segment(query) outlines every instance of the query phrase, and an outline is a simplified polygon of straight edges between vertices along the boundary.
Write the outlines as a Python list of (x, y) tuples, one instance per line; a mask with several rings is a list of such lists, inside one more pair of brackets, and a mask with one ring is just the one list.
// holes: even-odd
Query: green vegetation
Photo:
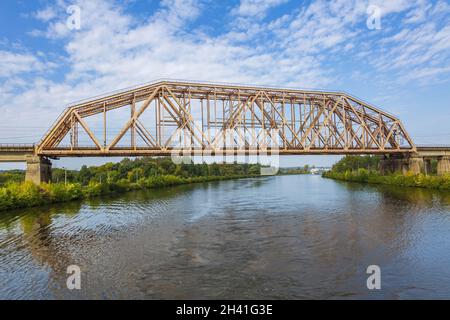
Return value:
[(373, 171), (378, 170), (379, 162), (379, 157), (375, 156), (347, 156), (343, 158), (332, 167), (332, 171), (341, 173), (349, 171), (353, 172), (359, 169), (363, 168), (369, 171)]
[(25, 177), (25, 172), (21, 170), (11, 170), (9, 171), (4, 171), (0, 172), (0, 186), (2, 186), (9, 182), (19, 182), (24, 181)]
[(332, 170), (324, 173), (322, 177), (345, 181), (366, 183), (391, 185), (395, 186), (428, 188), (433, 189), (450, 190), (450, 175), (439, 176), (419, 174), (418, 176), (411, 173), (403, 174), (401, 172), (385, 175), (381, 175), (378, 171), (378, 157), (374, 156), (346, 156), (333, 166)]
[(292, 175), (303, 174), (307, 174), (309, 173), (311, 168), (315, 168), (313, 167), (315, 166), (311, 167), (308, 165), (303, 166), (305, 167), (294, 167), (284, 168), (280, 168), (278, 174), (281, 175)]
[(109, 163), (96, 167), (89, 167), (83, 166), (80, 171), (67, 171), (60, 169), (54, 169), (52, 173), (54, 182), (37, 186), (29, 182), (7, 181), (5, 185), (0, 188), (0, 210), (29, 207), (59, 202), (65, 202), (73, 200), (90, 198), (97, 196), (142, 189), (157, 188), (192, 183), (231, 179), (255, 176), (259, 175), (260, 166), (256, 164), (185, 164), (177, 165), (167, 158), (139, 158), (135, 160), (125, 159), (118, 163)]
[(101, 166), (96, 166), (90, 167), (84, 166), (78, 171), (72, 171), (61, 169), (53, 169), (52, 174), (52, 183), (61, 183), (66, 181), (69, 183), (78, 183), (86, 187), (90, 182), (107, 183), (121, 183), (119, 182), (137, 183), (141, 180), (151, 177), (155, 177), (169, 175), (185, 178), (199, 177), (220, 176), (255, 175), (260, 173), (260, 166), (255, 164), (213, 164), (209, 165), (205, 163), (201, 164), (183, 164), (177, 165), (169, 158), (150, 158), (146, 157), (133, 160), (126, 158), (117, 163), (107, 163)]

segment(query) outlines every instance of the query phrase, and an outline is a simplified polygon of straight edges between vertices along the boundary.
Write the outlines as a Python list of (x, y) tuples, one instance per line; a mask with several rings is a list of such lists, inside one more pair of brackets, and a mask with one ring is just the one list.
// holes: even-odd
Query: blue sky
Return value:
[[(102, 93), (161, 78), (185, 79), (339, 90), (345, 91), (399, 116), (417, 144), (450, 144), (450, 5), (449, 1), (413, 0), (368, 1), (364, 0), (306, 1), (272, 0), (245, 0), (237, 1), (189, 0), (141, 1), (87, 0), (25, 1), (1, 0), (0, 6), (0, 143), (36, 142), (68, 103)], [(331, 164), (336, 158), (307, 157), (282, 160), (288, 165), (307, 163)], [(66, 23), (70, 15), (66, 9), (73, 4), (80, 8), (80, 28), (71, 30)], [(82, 159), (60, 161), (57, 165), (78, 166)], [(372, 23), (379, 17), (381, 29), (368, 27)], [(373, 7), (379, 15), (373, 17)]]

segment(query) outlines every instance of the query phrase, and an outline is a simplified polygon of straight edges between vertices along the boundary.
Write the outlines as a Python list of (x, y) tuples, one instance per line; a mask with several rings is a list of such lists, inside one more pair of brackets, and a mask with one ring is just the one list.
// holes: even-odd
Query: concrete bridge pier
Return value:
[(440, 151), (434, 153), (429, 151), (427, 152), (421, 152), (410, 155), (395, 154), (385, 155), (380, 159), (379, 168), (381, 174), (383, 175), (396, 172), (401, 172), (405, 174), (409, 172), (416, 175), (421, 174), (432, 175), (432, 160), (437, 160), (437, 174), (439, 175), (450, 174), (450, 156)]
[(379, 164), (379, 170), (380, 174), (385, 175), (388, 173), (388, 161), (386, 157), (384, 156), (383, 155), (380, 159)]
[(408, 159), (400, 155), (385, 155), (380, 159), (379, 168), (381, 174), (383, 175), (391, 173), (398, 172), (406, 173), (409, 169), (409, 164)]
[(421, 173), (426, 173), (425, 166), (425, 162), (423, 157), (417, 156), (413, 156), (407, 159), (407, 161), (406, 172), (410, 172), (416, 175), (420, 174)]
[(388, 173), (388, 160), (387, 156), (381, 156), (379, 162), (379, 166), (378, 171), (379, 169), (380, 174), (384, 175)]
[(385, 175), (386, 174), (397, 172), (401, 172), (404, 174), (411, 172), (415, 174), (425, 173), (425, 162), (423, 157), (419, 156), (411, 156), (409, 157), (401, 155), (390, 155), (388, 156), (384, 156), (380, 161), (379, 169), (381, 174)]
[(430, 158), (424, 158), (424, 173), (427, 175), (431, 175), (432, 173), (432, 159)]
[(382, 175), (384, 175), (392, 173), (397, 171), (402, 170), (402, 160), (392, 155), (385, 155), (380, 159), (379, 166), (379, 170)]
[(52, 175), (52, 165), (51, 161), (46, 158), (38, 156), (30, 156), (26, 158), (26, 162), (27, 166), (25, 180), (30, 181), (37, 185), (39, 185), (44, 182), (50, 182)]
[(450, 174), (450, 156), (443, 156), (438, 158), (437, 169), (438, 176), (439, 175)]

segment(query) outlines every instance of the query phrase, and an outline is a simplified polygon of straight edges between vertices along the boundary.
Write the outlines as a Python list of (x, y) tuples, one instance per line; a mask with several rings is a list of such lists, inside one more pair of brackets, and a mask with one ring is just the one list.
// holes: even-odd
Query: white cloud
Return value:
[(264, 18), (268, 10), (272, 8), (287, 2), (290, 0), (241, 0), (239, 6), (233, 9), (233, 14), (242, 16), (247, 17)]
[(16, 53), (8, 51), (0, 50), (0, 78), (10, 77), (16, 75), (33, 71), (41, 71), (45, 66), (45, 64), (37, 59), (36, 57), (30, 54), (24, 54)]
[[(66, 48), (71, 69), (67, 76), (68, 80), (72, 82), (82, 79), (94, 82), (92, 88), (104, 90), (146, 81), (161, 77), (188, 78), (245, 82), (281, 81), (286, 83), (300, 78), (300, 72), (303, 85), (321, 86), (325, 83), (312, 56), (302, 60), (296, 59), (296, 67), (292, 66), (293, 60), (286, 64), (286, 57), (280, 60), (279, 53), (267, 52), (263, 48), (234, 44), (236, 38), (227, 34), (216, 37), (209, 37), (203, 34), (193, 33), (187, 34), (182, 27), (197, 17), (199, 13), (199, 7), (196, 3), (188, 1), (165, 1), (160, 9), (146, 21), (138, 25), (134, 24), (132, 17), (122, 12), (120, 8), (110, 2), (79, 1), (83, 21), (81, 30), (68, 32)], [(62, 33), (55, 32), (51, 24), (47, 36), (54, 38)]]
[(395, 13), (399, 13), (412, 8), (415, 7), (422, 2), (424, 1), (420, 0), (387, 0), (389, 1), (383, 0), (373, 0), (368, 2), (369, 3), (376, 6), (380, 7), (381, 11), (382, 14), (385, 15)]
[(405, 22), (405, 27), (399, 32), (385, 38), (383, 41), (384, 47), (372, 48), (372, 58), (371, 62), (379, 71), (388, 72), (396, 79), (404, 82), (417, 81), (430, 84), (434, 81), (440, 81), (440, 78), (449, 74), (450, 62), (450, 17), (441, 18), (442, 10), (447, 8), (439, 1), (433, 7), (420, 0), (420, 5), (425, 6), (426, 10), (422, 12), (423, 17), (418, 18), (417, 14), (415, 13), (417, 9), (413, 10)]
[(161, 2), (164, 9), (160, 11), (159, 18), (165, 19), (171, 26), (181, 27), (181, 24), (185, 21), (196, 18), (200, 13), (200, 8), (198, 3), (194, 0), (165, 0)]
[(54, 19), (55, 18), (57, 14), (55, 9), (52, 7), (48, 7), (44, 9), (37, 11), (35, 14), (36, 19), (41, 20), (39, 21), (47, 22)]
[[(69, 70), (64, 81), (58, 83), (44, 78), (35, 78), (22, 93), (16, 95), (12, 103), (4, 108), (4, 113), (0, 120), (0, 125), (10, 122), (20, 116), (24, 123), (32, 123), (42, 126), (50, 125), (67, 103), (101, 93), (160, 78), (175, 78), (260, 84), (269, 83), (321, 87), (327, 82), (315, 57), (310, 56), (294, 59), (281, 55), (277, 52), (267, 52), (264, 47), (257, 47), (239, 44), (225, 34), (214, 37), (199, 33), (187, 33), (183, 27), (199, 15), (199, 7), (196, 3), (188, 1), (165, 1), (159, 10), (145, 21), (136, 24), (133, 18), (122, 11), (114, 2), (81, 0), (76, 2), (82, 9), (82, 28), (75, 31), (54, 28), (64, 22), (56, 20), (49, 23), (49, 29), (41, 31), (49, 38), (60, 38), (64, 41)], [(0, 99), (11, 96), (11, 91), (0, 92)]]
[(426, 0), (420, 0), (416, 8), (408, 12), (407, 16), (404, 20), (405, 23), (417, 23), (424, 22), (426, 19), (426, 15), (427, 17), (428, 10), (432, 8), (432, 4), (427, 2)]

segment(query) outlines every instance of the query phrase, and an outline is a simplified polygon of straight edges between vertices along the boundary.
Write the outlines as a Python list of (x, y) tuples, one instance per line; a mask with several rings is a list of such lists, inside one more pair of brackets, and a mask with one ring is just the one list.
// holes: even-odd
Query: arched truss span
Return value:
[[(363, 154), (415, 152), (415, 146), (400, 120), (388, 113), (344, 93), (270, 88), (175, 81), (161, 81), (75, 104), (66, 109), (37, 146), (37, 153), (46, 156), (116, 156), (167, 155), (174, 151), (190, 149), (194, 153), (220, 154), (224, 152), (239, 154), (254, 154), (266, 150), (276, 150), (280, 154)], [(109, 116), (122, 110), (121, 116)]]

